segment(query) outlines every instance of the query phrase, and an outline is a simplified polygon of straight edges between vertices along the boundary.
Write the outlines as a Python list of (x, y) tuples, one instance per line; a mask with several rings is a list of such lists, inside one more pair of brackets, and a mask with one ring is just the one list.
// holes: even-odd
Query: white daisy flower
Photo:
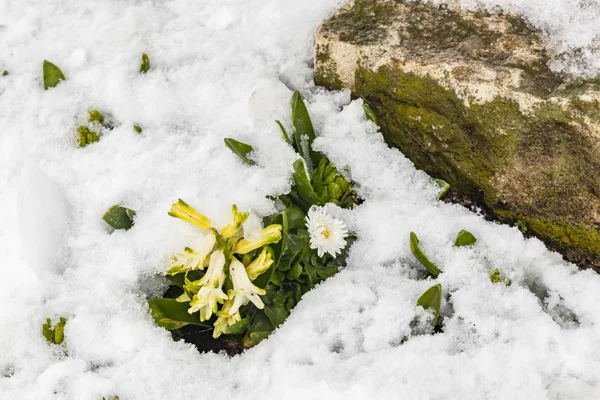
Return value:
[(310, 237), (310, 247), (317, 250), (319, 258), (327, 253), (335, 257), (346, 246), (346, 242), (345, 238), (348, 234), (345, 222), (326, 213), (323, 207), (312, 206), (310, 209), (306, 218), (306, 224)]

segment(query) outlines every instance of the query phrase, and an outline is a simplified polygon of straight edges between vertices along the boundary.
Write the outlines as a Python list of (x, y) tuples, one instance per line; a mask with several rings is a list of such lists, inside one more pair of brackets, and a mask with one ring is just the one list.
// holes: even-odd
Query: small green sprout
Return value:
[(48, 90), (48, 88), (56, 87), (61, 81), (66, 79), (59, 67), (52, 63), (44, 59), (43, 66), (43, 78), (44, 90)]
[(421, 306), (425, 309), (429, 309), (433, 310), (434, 314), (434, 318), (432, 322), (433, 327), (437, 326), (440, 311), (442, 295), (442, 287), (439, 283), (430, 288), (421, 295), (417, 301), (417, 305)]
[(134, 130), (139, 134), (141, 134), (143, 130), (142, 129), (138, 124), (134, 124), (133, 127)]
[(92, 143), (99, 141), (99, 137), (97, 132), (89, 130), (89, 128), (83, 125), (78, 127), (77, 132), (78, 133), (77, 140), (79, 147), (84, 147)]
[(410, 232), (410, 247), (411, 251), (415, 257), (423, 266), (427, 268), (434, 278), (437, 278), (441, 271), (437, 267), (437, 266), (433, 264), (421, 250), (419, 246), (418, 247), (419, 242), (418, 238), (414, 232)]
[(5, 70), (2, 72), (2, 76), (6, 76), (10, 74), (9, 73), (7, 70)]
[(108, 209), (102, 218), (108, 225), (115, 229), (120, 230), (127, 230), (131, 228), (134, 224), (133, 218), (137, 214), (132, 210), (127, 208), (120, 205), (114, 205)]
[(491, 272), (490, 277), (490, 281), (495, 284), (499, 283), (503, 283), (507, 286), (511, 286), (512, 282), (511, 280), (501, 274), (501, 272), (497, 269), (495, 269)]
[(45, 323), (42, 326), (42, 334), (47, 341), (52, 344), (60, 345), (64, 340), (64, 327), (66, 323), (66, 319), (64, 317), (60, 317), (60, 320), (52, 330), (52, 323), (50, 319), (51, 318), (47, 318)]
[(94, 109), (89, 112), (90, 117), (89, 118), (89, 122), (98, 122), (99, 124), (103, 124), (105, 120), (105, 118), (99, 111)]
[(145, 53), (143, 53), (142, 56), (142, 62), (140, 68), (140, 73), (143, 74), (147, 73), (147, 72), (150, 68), (150, 63), (148, 55)]
[(465, 230), (461, 230), (458, 234), (455, 241), (455, 245), (456, 247), (469, 246), (475, 243), (477, 240), (474, 235), (473, 235), (469, 232)]
[(513, 226), (517, 227), (522, 233), (527, 233), (528, 229), (526, 223), (520, 220), (517, 220), (514, 224)]

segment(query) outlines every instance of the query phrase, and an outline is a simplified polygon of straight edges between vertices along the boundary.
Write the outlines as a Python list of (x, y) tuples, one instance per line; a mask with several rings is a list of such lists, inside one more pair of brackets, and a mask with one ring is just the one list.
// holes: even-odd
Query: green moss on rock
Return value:
[[(358, 68), (355, 78), (355, 95), (366, 99), (375, 111), (386, 141), (392, 146), (397, 147), (414, 162), (415, 166), (431, 175), (448, 181), (455, 191), (468, 196), (491, 210), (499, 217), (508, 220), (521, 219), (537, 235), (560, 246), (580, 249), (586, 252), (600, 255), (600, 235), (593, 225), (583, 222), (600, 209), (600, 192), (597, 188), (597, 177), (600, 173), (600, 155), (590, 138), (583, 133), (581, 127), (584, 123), (570, 107), (564, 108), (550, 101), (541, 102), (526, 113), (512, 100), (496, 96), (491, 102), (466, 104), (453, 91), (443, 87), (432, 78), (404, 72), (399, 68), (382, 67), (376, 71)], [(580, 109), (589, 105), (575, 102)]]

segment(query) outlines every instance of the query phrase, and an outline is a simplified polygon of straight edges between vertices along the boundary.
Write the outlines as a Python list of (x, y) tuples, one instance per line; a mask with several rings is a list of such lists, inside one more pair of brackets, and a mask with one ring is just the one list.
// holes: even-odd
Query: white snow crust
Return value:
[[(387, 147), (373, 124), (365, 120), (360, 100), (352, 101), (348, 92), (326, 92), (312, 85), (312, 37), (319, 23), (344, 3), (340, 0), (204, 0), (94, 0), (0, 0), (0, 69), (11, 72), (0, 83), (0, 399), (95, 399), (116, 394), (122, 399), (600, 399), (600, 277), (591, 271), (579, 271), (535, 239), (525, 239), (516, 228), (491, 223), (462, 207), (438, 202), (436, 185), (398, 151)], [(347, 168), (365, 202), (352, 211), (336, 211), (358, 238), (349, 256), (347, 268), (306, 295), (285, 323), (267, 340), (239, 356), (200, 354), (189, 344), (173, 341), (167, 331), (153, 324), (146, 298), (160, 295), (165, 286), (160, 277), (172, 255), (194, 239), (194, 228), (166, 215), (172, 203), (181, 197), (221, 225), (227, 223), (231, 203), (260, 217), (276, 212), (274, 203), (265, 196), (283, 193), (291, 187), (291, 166), (297, 156), (284, 142), (274, 119), (290, 126), (289, 100), (294, 89), (301, 90), (320, 136), (314, 144), (341, 169)], [(600, 5), (591, 1), (549, 0), (464, 0), (465, 5), (520, 11), (546, 34), (545, 40), (555, 53), (588, 47), (584, 64), (574, 56), (552, 67), (583, 75), (596, 75), (600, 59), (593, 49), (600, 31)], [(409, 231), (418, 234), (424, 252), (444, 271), (437, 280), (451, 297), (443, 300), (444, 333), (413, 336), (411, 322), (425, 313), (415, 301), (434, 282), (424, 279), (409, 247)], [(75, 129), (91, 108), (110, 113), (119, 125), (95, 143), (81, 149), (75, 145)], [(105, 210), (118, 202), (138, 212), (132, 230), (111, 232), (101, 218)], [(68, 356), (41, 336), (41, 326), (47, 316), (57, 321), (60, 315), (68, 318), (65, 333)], [(60, 66), (68, 79), (49, 91), (42, 91), (41, 69), (44, 58)], [(223, 145), (226, 136), (254, 145), (256, 166), (248, 167)], [(479, 239), (474, 247), (456, 248), (451, 245), (459, 230), (467, 229)], [(496, 267), (513, 281), (511, 286), (490, 283), (489, 272)], [(148, 52), (152, 68), (145, 76), (138, 73), (141, 53)], [(132, 130), (135, 122), (144, 128), (140, 136)], [(25, 171), (31, 163), (41, 173)]]

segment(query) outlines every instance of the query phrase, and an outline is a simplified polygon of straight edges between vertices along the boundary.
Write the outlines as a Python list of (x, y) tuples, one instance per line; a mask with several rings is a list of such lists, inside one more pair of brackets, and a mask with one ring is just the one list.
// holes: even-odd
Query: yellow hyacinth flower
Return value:
[(233, 222), (223, 228), (221, 234), (225, 239), (229, 238), (237, 233), (248, 218), (249, 214), (248, 212), (239, 212), (237, 206), (233, 204), (232, 208)]
[(264, 308), (264, 304), (260, 298), (260, 295), (266, 294), (266, 291), (252, 284), (242, 263), (234, 258), (231, 263), (230, 270), (231, 277), (233, 284), (233, 289), (228, 292), (229, 300), (234, 296), (234, 302), (230, 311), (230, 315), (237, 313), (242, 306), (252, 302), (257, 308), (262, 309)]
[(258, 276), (267, 271), (274, 261), (271, 253), (267, 247), (264, 247), (262, 251), (259, 256), (255, 259), (245, 268), (249, 278), (253, 282)]
[(213, 313), (217, 313), (218, 303), (222, 303), (229, 298), (223, 291), (222, 287), (225, 280), (225, 271), (224, 273), (225, 259), (224, 254), (220, 251), (216, 251), (211, 255), (208, 269), (205, 275), (199, 280), (192, 283), (200, 287), (199, 291), (195, 294), (189, 304), (188, 313), (192, 314), (197, 311), (200, 311), (200, 321), (210, 320)]
[(234, 303), (234, 299), (230, 299), (224, 302), (223, 309), (219, 311), (218, 310), (216, 314), (218, 317), (214, 324), (213, 337), (216, 339), (230, 327), (241, 320), (241, 316), (239, 312), (231, 314), (231, 309)]
[(203, 215), (183, 201), (184, 200), (179, 199), (177, 203), (173, 204), (168, 214), (173, 217), (181, 219), (194, 225), (198, 227), (203, 230), (213, 230), (210, 219)]
[(173, 260), (171, 267), (167, 270), (167, 274), (174, 275), (198, 269), (203, 270), (209, 255), (213, 249), (216, 239), (213, 233), (211, 233), (202, 237), (193, 245), (185, 248), (183, 253), (176, 254)]
[(244, 239), (237, 243), (236, 247), (234, 249), (234, 253), (240, 254), (244, 254), (268, 244), (276, 243), (280, 240), (282, 236), (281, 232), (282, 226), (278, 224), (272, 224), (262, 230), (260, 235), (260, 239), (256, 241), (252, 242), (246, 239)]

